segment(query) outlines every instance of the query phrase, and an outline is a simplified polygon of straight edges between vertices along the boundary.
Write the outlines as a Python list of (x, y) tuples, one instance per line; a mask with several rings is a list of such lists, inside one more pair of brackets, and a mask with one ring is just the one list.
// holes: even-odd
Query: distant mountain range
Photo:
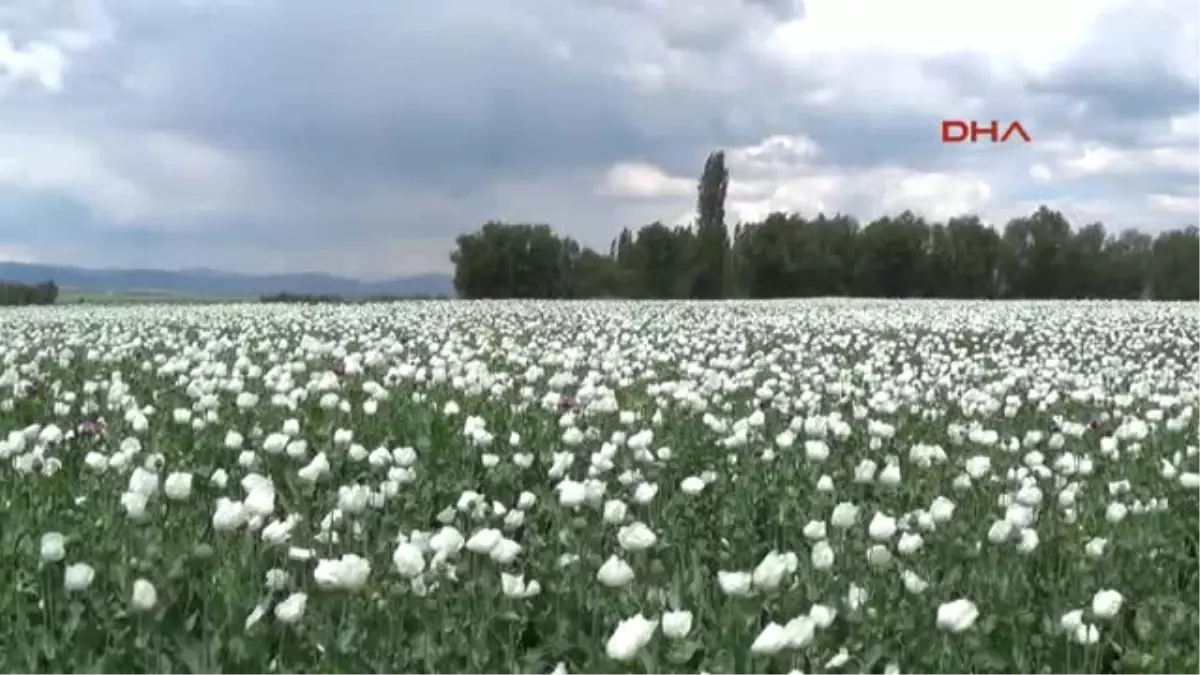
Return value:
[(392, 278), (379, 281), (365, 281), (323, 273), (302, 273), (259, 275), (225, 272), (200, 268), (179, 270), (137, 269), (95, 269), (66, 266), (0, 262), (0, 280), (32, 284), (53, 280), (60, 288), (93, 292), (147, 292), (202, 296), (254, 296), (284, 292), (297, 294), (336, 295), (348, 298), (378, 295), (410, 296), (415, 295), (454, 295), (451, 277), (444, 274), (429, 274)]

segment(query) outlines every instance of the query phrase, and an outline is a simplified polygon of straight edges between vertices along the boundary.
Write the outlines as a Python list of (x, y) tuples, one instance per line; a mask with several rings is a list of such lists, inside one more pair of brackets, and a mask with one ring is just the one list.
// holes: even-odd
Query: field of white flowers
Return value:
[(828, 301), (762, 303), (436, 303), (310, 307), (261, 305), (20, 309), (0, 314), (0, 578), (3, 672), (1047, 672), (1198, 672), (1198, 311), (1197, 305)]

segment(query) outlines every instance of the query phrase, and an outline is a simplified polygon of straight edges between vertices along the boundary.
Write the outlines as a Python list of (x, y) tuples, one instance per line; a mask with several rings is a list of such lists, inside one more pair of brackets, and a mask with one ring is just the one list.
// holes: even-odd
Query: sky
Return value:
[[(934, 220), (974, 212), (996, 226), (1046, 203), (1080, 225), (1099, 220), (1114, 231), (1130, 227), (1152, 232), (1196, 223), (1200, 204), (1200, 2), (1178, 0), (388, 0), (0, 0), (0, 259), (96, 267), (211, 268), (243, 272), (322, 271), (369, 279), (449, 270), (454, 238), (492, 219), (546, 223), (592, 246), (605, 247), (621, 229), (653, 222), (686, 223), (693, 219), (697, 180), (708, 152), (726, 150), (731, 176), (727, 208), (730, 224), (776, 210), (851, 214), (864, 221), (908, 209)], [(1033, 142), (943, 144), (942, 119), (1019, 121)]]

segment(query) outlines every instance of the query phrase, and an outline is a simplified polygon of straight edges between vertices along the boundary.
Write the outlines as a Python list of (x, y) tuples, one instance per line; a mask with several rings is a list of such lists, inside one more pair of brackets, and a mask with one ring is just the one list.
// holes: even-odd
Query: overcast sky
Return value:
[[(731, 222), (777, 210), (847, 212), (864, 220), (909, 208), (932, 219), (973, 211), (995, 224), (1047, 202), (1079, 223), (1100, 219), (1112, 229), (1135, 227), (1151, 232), (1195, 222), (1200, 205), (1200, 99), (1198, 3), (1188, 0), (381, 0), (22, 0), (0, 4), (0, 259), (110, 267), (209, 267), (241, 271), (322, 270), (368, 278), (445, 270), (454, 237), (492, 218), (543, 222), (602, 247), (624, 226), (690, 220), (698, 174), (708, 151), (729, 152)], [(942, 145), (941, 119), (1020, 120), (1033, 143)]]

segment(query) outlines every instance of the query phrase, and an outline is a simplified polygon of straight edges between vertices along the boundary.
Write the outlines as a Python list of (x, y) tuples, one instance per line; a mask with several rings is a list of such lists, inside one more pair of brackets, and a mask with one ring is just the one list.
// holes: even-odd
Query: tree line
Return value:
[(660, 222), (622, 231), (605, 253), (591, 249), (543, 224), (488, 222), (475, 232), (458, 237), (452, 256), (455, 291), (463, 298), (597, 298), (669, 299), (768, 298), (827, 296), (1047, 299), (1086, 298), (1192, 300), (1200, 298), (1200, 230), (1193, 226), (1152, 235), (1131, 229), (1114, 234), (1098, 221), (1074, 230), (1063, 214), (1043, 206), (997, 230), (971, 214), (933, 223), (908, 211), (862, 224), (850, 216), (820, 214), (810, 219), (795, 213), (771, 213), (760, 221), (737, 224), (731, 237), (726, 227), (724, 207), (729, 177), (722, 151), (709, 155), (698, 185), (696, 223), (691, 227), (668, 227)]
[(56, 302), (59, 290), (54, 281), (52, 280), (39, 284), (28, 284), (11, 281), (0, 281), (0, 306), (37, 305), (51, 305)]

